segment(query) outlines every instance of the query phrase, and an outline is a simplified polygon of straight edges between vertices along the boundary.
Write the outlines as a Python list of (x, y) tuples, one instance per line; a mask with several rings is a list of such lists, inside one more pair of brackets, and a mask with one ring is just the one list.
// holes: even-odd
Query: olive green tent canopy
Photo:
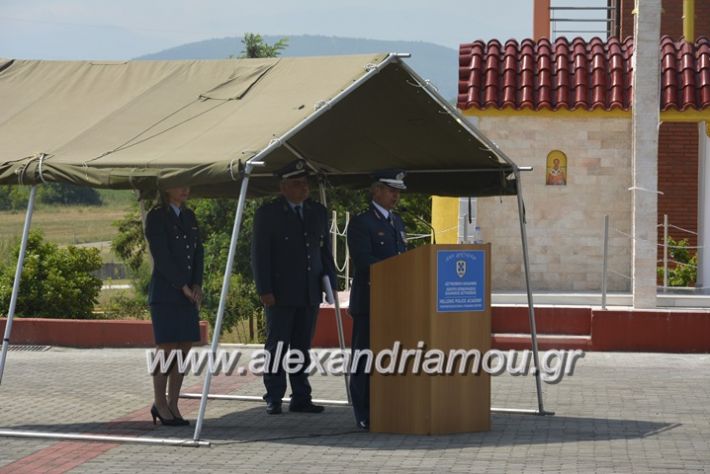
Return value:
[(235, 59), (212, 61), (131, 61), (127, 62), (0, 60), (0, 184), (35, 184), (45, 182), (63, 182), (100, 188), (136, 189), (146, 193), (165, 187), (189, 185), (197, 196), (236, 196), (246, 160), (253, 158), (265, 165), (255, 169), (249, 188), (251, 194), (269, 193), (277, 188), (272, 172), (298, 156), (303, 157), (333, 185), (367, 186), (372, 169), (403, 168), (409, 172), (407, 180), (410, 191), (453, 196), (515, 195), (514, 163), (446, 103), (395, 54), (299, 58)]
[[(371, 171), (384, 168), (405, 168), (409, 191), (450, 196), (481, 196), (517, 194), (535, 365), (539, 367), (522, 198), (518, 190), (519, 168), (395, 54), (354, 56), (206, 61), (65, 62), (0, 60), (0, 184), (72, 183), (84, 186), (138, 190), (144, 195), (163, 188), (189, 185), (197, 196), (239, 196), (214, 331), (220, 333), (247, 191), (257, 195), (274, 192), (278, 187), (272, 172), (295, 158), (302, 158), (331, 185), (362, 187), (369, 184)], [(5, 366), (36, 191), (33, 186), (29, 201), (0, 358), (0, 380)], [(207, 370), (193, 439), (141, 439), (147, 443), (199, 446), (212, 374)], [(513, 411), (548, 415), (543, 409), (540, 373), (535, 372), (539, 409)], [(86, 439), (109, 440), (107, 436), (59, 434), (63, 439)], [(45, 432), (22, 431), (20, 437), (54, 437)], [(217, 353), (219, 337), (212, 339), (211, 353)], [(336, 297), (337, 320), (340, 328), (340, 312)], [(111, 440), (137, 440), (113, 436)]]

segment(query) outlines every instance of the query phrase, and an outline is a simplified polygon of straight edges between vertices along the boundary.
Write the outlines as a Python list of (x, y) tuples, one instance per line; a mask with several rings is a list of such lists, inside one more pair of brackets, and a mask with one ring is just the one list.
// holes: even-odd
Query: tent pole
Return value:
[(533, 299), (529, 275), (529, 260), (527, 240), (525, 211), (522, 194), (521, 177), (518, 169), (516, 168), (515, 173), (517, 192), (517, 196), (521, 234), (524, 265), (524, 272), (527, 294), (529, 317), (529, 321), (531, 332), (531, 337), (535, 370), (534, 372), (538, 403), (538, 415), (554, 414), (544, 410), (541, 384), (540, 368), (538, 348), (536, 328)]
[[(145, 202), (138, 191), (136, 191), (136, 195), (139, 203), (139, 206), (141, 222), (144, 234), (145, 236), (145, 229), (147, 217)], [(147, 244), (147, 239), (146, 242)]]
[[(345, 352), (345, 347), (342, 315), (339, 302), (337, 289), (327, 276), (323, 276), (323, 281), (327, 296), (333, 302), (335, 309), (339, 346), (343, 355)], [(324, 179), (320, 179), (319, 184), (320, 196), (322, 205), (327, 207), (326, 189)], [(348, 404), (352, 404), (349, 386), (349, 376), (346, 370), (344, 374), (345, 387), (347, 396)], [(331, 250), (335, 253), (335, 247)], [(333, 255), (334, 260), (337, 255)]]
[[(341, 354), (345, 354), (344, 332), (343, 329), (342, 315), (339, 301), (337, 291), (332, 285), (328, 276), (323, 276), (323, 284), (326, 290), (326, 293), (328, 297), (334, 304), (338, 337)], [(344, 379), (348, 405), (352, 404), (351, 395), (349, 385), (349, 373), (347, 369), (351, 366), (348, 362), (344, 375)]]
[(25, 438), (48, 439), (67, 441), (67, 440), (86, 441), (109, 442), (120, 442), (140, 444), (148, 444), (168, 446), (187, 447), (208, 447), (212, 444), (207, 441), (194, 441), (189, 439), (173, 438), (159, 438), (128, 436), (104, 435), (91, 435), (79, 433), (64, 433), (33, 431), (12, 430), (0, 430), (0, 436)]
[[(218, 348), (221, 329), (229, 288), (240, 228), (244, 210), (249, 179), (250, 174), (254, 165), (250, 160), (246, 162), (244, 175), (242, 179), (238, 203), (233, 228), (227, 262), (225, 270), (218, 309), (210, 349), (212, 356), (215, 356)], [(194, 442), (199, 440), (203, 424), (208, 396), (212, 377), (212, 371), (208, 368), (205, 379), (193, 438)]]
[(9, 309), (8, 309), (6, 325), (3, 338), (2, 351), (0, 358), (0, 383), (1, 383), (4, 370), (7, 353), (9, 348), (12, 325), (20, 288), (20, 283), (23, 266), (28, 240), (29, 233), (34, 206), (37, 186), (33, 185), (31, 188), (23, 230), (21, 244), (19, 252)]
[(322, 205), (327, 208), (327, 198), (325, 185), (323, 179), (321, 179), (323, 178), (319, 179), (319, 186), (320, 200)]

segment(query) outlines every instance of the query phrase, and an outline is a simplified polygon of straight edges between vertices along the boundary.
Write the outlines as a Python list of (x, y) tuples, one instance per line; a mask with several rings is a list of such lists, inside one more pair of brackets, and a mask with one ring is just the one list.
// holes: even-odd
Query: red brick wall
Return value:
[[(683, 35), (683, 0), (662, 0), (661, 35), (668, 35), (677, 40)], [(694, 24), (696, 37), (703, 36), (710, 36), (710, 1), (706, 0), (695, 0), (695, 20)], [(631, 12), (634, 7), (634, 0), (617, 0), (621, 5), (621, 39), (633, 35), (633, 22), (634, 18)]]
[[(683, 0), (662, 0), (661, 35), (669, 35), (675, 40), (680, 39), (683, 35)], [(696, 4), (701, 3), (696, 1)]]
[(703, 36), (710, 37), (710, 2), (707, 0), (696, 0), (695, 5), (695, 22), (694, 24), (696, 37)]
[[(665, 193), (658, 198), (658, 223), (663, 224), (663, 215), (667, 213), (670, 224), (697, 232), (698, 202), (698, 128), (696, 123), (665, 123), (661, 125), (659, 137), (658, 190)], [(687, 237), (691, 246), (697, 246), (697, 236), (671, 228), (668, 234), (676, 240)], [(659, 227), (658, 239), (661, 244), (663, 237), (663, 228)]]
[(617, 0), (619, 5), (621, 3), (621, 16), (620, 39), (624, 40), (623, 39), (629, 36), (633, 36), (634, 30), (634, 16), (632, 15), (632, 11), (634, 7), (634, 0)]

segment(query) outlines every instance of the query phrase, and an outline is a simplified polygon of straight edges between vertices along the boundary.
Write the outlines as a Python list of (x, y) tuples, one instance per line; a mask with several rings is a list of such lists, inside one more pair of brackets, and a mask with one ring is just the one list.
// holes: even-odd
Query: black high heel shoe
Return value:
[(157, 424), (156, 419), (160, 420), (162, 425), (169, 426), (184, 426), (184, 423), (179, 422), (178, 420), (174, 418), (170, 419), (166, 419), (161, 416), (155, 404), (153, 404), (150, 411), (153, 419), (153, 425)]
[(176, 427), (177, 426), (189, 426), (190, 424), (191, 423), (180, 416), (176, 416), (169, 407), (169, 410), (174, 419), (177, 423)]

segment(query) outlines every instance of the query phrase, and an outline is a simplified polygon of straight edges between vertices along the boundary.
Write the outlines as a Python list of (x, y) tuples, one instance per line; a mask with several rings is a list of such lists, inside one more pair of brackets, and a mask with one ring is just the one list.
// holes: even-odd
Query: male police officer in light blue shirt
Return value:
[[(371, 187), (372, 201), (368, 210), (352, 219), (348, 225), (347, 238), (350, 256), (354, 265), (353, 281), (350, 296), (349, 312), (353, 318), (352, 348), (353, 353), (359, 349), (370, 349), (370, 265), (406, 251), (404, 223), (400, 217), (392, 212), (400, 197), (400, 191), (407, 189), (403, 181), (405, 174), (402, 170), (381, 170), (373, 174), (375, 180)], [(369, 429), (369, 375), (364, 372), (365, 361), (360, 358), (360, 364), (350, 378), (350, 389), (357, 426), (362, 429)]]

